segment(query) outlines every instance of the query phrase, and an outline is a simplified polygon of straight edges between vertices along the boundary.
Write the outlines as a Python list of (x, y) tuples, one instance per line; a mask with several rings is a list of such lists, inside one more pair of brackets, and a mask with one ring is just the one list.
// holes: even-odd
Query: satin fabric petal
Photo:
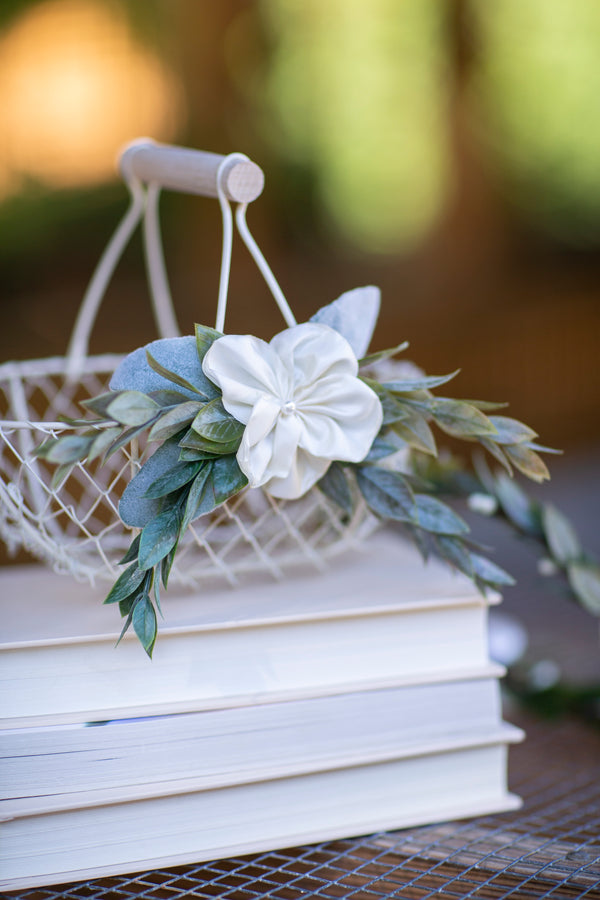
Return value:
[(333, 460), (357, 462), (365, 458), (382, 423), (382, 409), (377, 395), (357, 377), (358, 363), (350, 345), (344, 337), (327, 325), (311, 322), (289, 328), (274, 337), (270, 344), (248, 335), (223, 336), (215, 341), (204, 358), (203, 371), (221, 389), (223, 405), (237, 420), (246, 425), (237, 456), (238, 462), (252, 487), (262, 486), (274, 496), (289, 499), (300, 497), (321, 478)]
[(304, 495), (326, 472), (332, 461), (315, 457), (300, 448), (295, 454), (294, 463), (288, 475), (284, 478), (273, 477), (262, 486), (273, 497), (290, 500), (296, 499)]
[(250, 335), (228, 335), (215, 341), (205, 355), (202, 366), (204, 372), (222, 391), (222, 401), (225, 409), (239, 421), (244, 424), (248, 422), (254, 406), (265, 393), (283, 400), (285, 395), (290, 394), (292, 389), (290, 376), (281, 359), (268, 343)]
[(273, 338), (270, 345), (293, 373), (295, 386), (310, 384), (322, 378), (329, 373), (341, 375), (345, 374), (356, 376), (358, 369), (358, 364), (350, 346), (344, 337), (328, 326), (309, 322), (288, 329), (280, 333)]

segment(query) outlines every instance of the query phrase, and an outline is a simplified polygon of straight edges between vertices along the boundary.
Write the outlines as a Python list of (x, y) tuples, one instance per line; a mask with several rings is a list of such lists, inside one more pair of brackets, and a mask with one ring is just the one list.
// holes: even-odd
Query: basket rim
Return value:
[[(9, 361), (0, 364), (0, 378), (7, 379), (18, 377), (46, 375), (67, 375), (67, 366), (68, 356), (55, 356), (39, 359), (31, 359), (15, 361)], [(116, 367), (125, 357), (127, 353), (107, 353), (88, 357), (83, 360), (77, 372), (72, 376), (72, 380), (77, 380), (79, 375), (113, 371)]]
[[(10, 382), (16, 379), (24, 379), (45, 376), (63, 375), (67, 378), (67, 363), (68, 359), (65, 355), (38, 359), (30, 359), (18, 361), (10, 361), (0, 364), (0, 381)], [(77, 372), (71, 376), (71, 381), (77, 381), (81, 376), (102, 373), (113, 372), (127, 354), (109, 353), (86, 357), (83, 361)], [(11, 431), (21, 428), (29, 428), (50, 431), (58, 429), (63, 430), (70, 427), (64, 422), (34, 419), (26, 419), (14, 420), (0, 417), (0, 429)]]

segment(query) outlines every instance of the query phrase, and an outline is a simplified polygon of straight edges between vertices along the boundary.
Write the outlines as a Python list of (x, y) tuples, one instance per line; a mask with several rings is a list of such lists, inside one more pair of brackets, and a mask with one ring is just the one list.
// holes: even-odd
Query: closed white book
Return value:
[(440, 679), (460, 668), (465, 672), (487, 665), (487, 605), (498, 597), (482, 598), (470, 581), (432, 560), (426, 567), (415, 550), (393, 533), (379, 532), (353, 554), (337, 560), (325, 572), (297, 575), (281, 582), (245, 584), (241, 589), (222, 589), (184, 595), (165, 595), (163, 605), (165, 617), (151, 662), (133, 635), (127, 635), (117, 649), (113, 648), (120, 625), (116, 608), (102, 605), (103, 592), (37, 567), (15, 567), (0, 575), (0, 612), (3, 630), (0, 648), (0, 714), (6, 727), (181, 712), (269, 702), (395, 685), (400, 680)]
[(4, 730), (0, 738), (0, 815), (30, 814), (87, 804), (224, 786), (396, 758), (399, 752), (412, 752), (416, 746), (455, 747), (486, 734), (497, 734), (501, 719), (498, 677), (504, 671), (495, 665), (465, 678), (402, 685), (390, 688), (152, 718), (113, 721), (93, 726), (65, 725)]
[(128, 801), (76, 807), (43, 814), (15, 815), (0, 825), (0, 887), (5, 890), (78, 880), (254, 852), (509, 809), (519, 806), (519, 800), (505, 790), (506, 752), (508, 742), (521, 738), (519, 730), (504, 726), (454, 750), (432, 744), (413, 748), (390, 760), (205, 790), (191, 790)]

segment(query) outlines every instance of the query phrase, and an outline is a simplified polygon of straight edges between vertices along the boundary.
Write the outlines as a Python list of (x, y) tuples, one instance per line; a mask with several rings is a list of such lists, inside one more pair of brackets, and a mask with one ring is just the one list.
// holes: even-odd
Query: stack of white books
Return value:
[(350, 557), (341, 557), (324, 572), (297, 575), (281, 583), (255, 583), (238, 589), (164, 598), (165, 618), (151, 662), (133, 636), (126, 636), (116, 650), (115, 608), (101, 605), (103, 594), (39, 567), (13, 567), (0, 574), (2, 729), (1, 733), (0, 886), (5, 890), (150, 869), (511, 809), (520, 801), (506, 790), (506, 748), (523, 734), (502, 721), (498, 680), (503, 671), (488, 659), (487, 620), (489, 602), (468, 581), (433, 562), (427, 565), (395, 534), (381, 531)]

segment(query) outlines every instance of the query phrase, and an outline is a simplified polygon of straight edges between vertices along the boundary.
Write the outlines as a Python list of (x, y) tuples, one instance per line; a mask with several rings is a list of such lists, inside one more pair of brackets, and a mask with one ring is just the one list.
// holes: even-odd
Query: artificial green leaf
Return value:
[(493, 491), (509, 520), (526, 533), (539, 537), (542, 533), (539, 507), (530, 501), (525, 493), (514, 480), (510, 478), (503, 473), (499, 473), (494, 480)]
[(241, 440), (245, 426), (232, 417), (224, 408), (220, 398), (216, 398), (204, 406), (198, 413), (191, 424), (191, 428), (203, 438), (214, 443), (228, 445)]
[(415, 502), (412, 491), (404, 476), (399, 473), (374, 466), (360, 466), (356, 472), (357, 482), (361, 492), (369, 507), (378, 515), (383, 517), (401, 521), (408, 521), (415, 520), (416, 511)]
[(559, 449), (549, 447), (541, 445), (535, 442), (528, 442), (527, 446), (532, 450), (537, 452), (541, 452), (556, 455), (562, 455), (563, 451)]
[[(129, 617), (129, 621), (131, 621), (131, 615), (135, 604), (139, 598), (141, 590), (137, 590), (136, 592), (119, 602), (118, 606), (121, 617)], [(123, 636), (124, 632), (123, 630), (121, 637)]]
[(93, 412), (102, 418), (110, 418), (108, 414), (108, 407), (116, 398), (121, 392), (108, 391), (95, 397), (81, 401), (81, 406)]
[(52, 490), (56, 491), (60, 489), (65, 480), (69, 477), (76, 463), (68, 463), (61, 465), (56, 470), (55, 468), (50, 482)]
[(405, 341), (393, 348), (369, 354), (358, 361), (360, 367), (366, 367), (385, 359), (392, 357), (404, 351), (409, 347), (409, 343)]
[(337, 462), (332, 462), (325, 474), (317, 483), (317, 487), (331, 500), (339, 506), (348, 515), (352, 514), (354, 505), (349, 482), (342, 465)]
[(438, 454), (435, 439), (430, 427), (424, 417), (418, 412), (411, 410), (409, 415), (401, 421), (396, 422), (392, 425), (393, 431), (411, 447), (434, 456)]
[(127, 611), (121, 613), (124, 618), (126, 615), (126, 620), (123, 626), (119, 636), (115, 644), (116, 648), (120, 643), (130, 626), (132, 621), (135, 604), (132, 597), (132, 601)]
[(365, 458), (364, 462), (371, 463), (387, 457), (399, 451), (400, 447), (386, 441), (382, 437), (378, 436), (374, 439), (368, 454)]
[(248, 484), (247, 478), (241, 470), (235, 456), (233, 455), (226, 455), (215, 460), (212, 466), (212, 481), (216, 505), (219, 505), (237, 493)]
[[(160, 593), (160, 581), (158, 577), (153, 580), (154, 591), (154, 595), (157, 611), (164, 620), (164, 617), (161, 606)], [(161, 566), (164, 561), (164, 558), (161, 562)]]
[(481, 438), (480, 441), (481, 445), (501, 464), (509, 476), (512, 476), (513, 471), (509, 461), (501, 446), (494, 443), (493, 439), (485, 438)]
[(450, 535), (462, 535), (468, 533), (469, 528), (465, 521), (461, 518), (448, 506), (436, 498), (425, 494), (415, 495), (417, 511), (416, 519), (419, 526), (427, 531), (439, 534)]
[(427, 562), (430, 556), (430, 547), (428, 541), (429, 536), (418, 528), (408, 523), (404, 523), (403, 527), (415, 545), (421, 556), (424, 562)]
[(223, 336), (221, 333), (212, 328), (197, 324), (195, 326), (195, 331), (197, 351), (200, 362), (203, 360), (206, 353), (215, 340), (216, 340)]
[(139, 549), (140, 537), (139, 533), (133, 540), (129, 548), (126, 553), (119, 561), (118, 565), (124, 565), (132, 562), (137, 560), (138, 553)]
[(389, 392), (382, 387), (378, 382), (363, 376), (361, 379), (377, 396), (381, 404), (383, 413), (383, 425), (385, 425), (407, 418), (410, 413), (409, 409)]
[(187, 425), (188, 427), (204, 404), (203, 402), (188, 400), (171, 408), (160, 416), (151, 429), (148, 436), (149, 441), (159, 440), (163, 441), (183, 430)]
[(97, 424), (97, 420), (84, 419), (80, 418), (73, 418), (62, 414), (58, 416), (58, 421), (59, 421), (73, 428), (90, 427), (88, 426)]
[(498, 587), (515, 585), (515, 580), (511, 575), (485, 557), (472, 553), (471, 559), (475, 576), (486, 584)]
[(188, 448), (181, 448), (179, 456), (179, 460), (183, 462), (202, 461), (213, 459), (219, 454), (212, 453), (204, 450), (196, 450)]
[(151, 658), (157, 634), (157, 623), (156, 614), (152, 602), (148, 596), (144, 594), (136, 604), (133, 610), (132, 622), (134, 630), (137, 636), (149, 657)]
[(567, 568), (567, 572), (570, 585), (581, 603), (588, 611), (595, 615), (600, 615), (600, 568), (596, 565), (583, 561), (577, 561), (569, 564)]
[(146, 573), (143, 567), (139, 568), (137, 563), (132, 563), (119, 577), (104, 600), (104, 604), (119, 603), (124, 600), (132, 594), (138, 589), (144, 578)]
[(509, 444), (503, 446), (504, 451), (513, 465), (529, 478), (539, 483), (550, 478), (550, 474), (543, 460), (532, 450), (526, 444)]
[(185, 531), (190, 523), (200, 516), (214, 509), (215, 505), (214, 493), (210, 479), (212, 474), (212, 462), (207, 462), (202, 467), (195, 478), (188, 494), (181, 527), (182, 532)]
[(542, 505), (542, 525), (549, 548), (555, 560), (563, 565), (578, 560), (582, 555), (583, 551), (575, 530), (567, 517), (551, 504)]
[(155, 417), (160, 408), (150, 397), (139, 391), (125, 391), (117, 393), (114, 400), (107, 406), (107, 415), (121, 424), (131, 426), (138, 426), (146, 424)]
[(106, 454), (114, 440), (117, 439), (122, 430), (119, 427), (115, 426), (98, 431), (91, 444), (87, 457), (88, 463)]
[(144, 433), (147, 427), (145, 423), (144, 424), (126, 429), (109, 447), (105, 455), (105, 459), (109, 459), (108, 458), (134, 439)]
[(175, 406), (188, 401), (190, 399), (188, 395), (173, 390), (163, 389), (153, 391), (149, 391), (147, 395), (157, 403), (160, 407), (165, 408)]
[(174, 466), (162, 475), (155, 479), (148, 487), (144, 493), (144, 497), (151, 499), (157, 499), (165, 496), (178, 490), (194, 478), (200, 469), (202, 462), (182, 462)]
[(156, 373), (187, 391), (197, 394), (202, 399), (207, 400), (208, 396), (195, 385), (176, 373), (168, 369), (156, 360), (148, 350), (146, 350), (146, 356), (148, 364)]
[(498, 402), (467, 399), (463, 399), (463, 401), (476, 408), (484, 412), (492, 411), (504, 408), (510, 405), (506, 402)]
[(439, 554), (444, 560), (454, 566), (469, 577), (473, 577), (474, 573), (472, 558), (471, 553), (465, 545), (464, 541), (458, 537), (454, 537), (447, 535), (436, 535), (434, 542)]
[(424, 376), (411, 379), (403, 379), (398, 381), (388, 382), (384, 382), (382, 385), (385, 389), (393, 393), (408, 393), (421, 390), (429, 390), (444, 384), (456, 377), (460, 370), (457, 370), (452, 373), (444, 376)]
[(487, 416), (475, 407), (463, 401), (444, 398), (435, 398), (431, 406), (431, 410), (436, 422), (442, 430), (455, 437), (462, 438), (469, 438), (481, 436), (489, 436), (495, 434), (495, 428)]
[(141, 533), (138, 561), (140, 568), (147, 569), (151, 568), (167, 555), (172, 548), (176, 545), (179, 538), (182, 516), (179, 502), (168, 506), (146, 524)]
[(46, 442), (38, 448), (37, 455), (46, 458), (49, 462), (61, 465), (72, 464), (85, 458), (94, 440), (93, 436), (67, 435)]
[(177, 548), (177, 544), (172, 548), (169, 552), (160, 562), (161, 578), (164, 587), (167, 588), (169, 576), (174, 562)]
[(509, 417), (493, 415), (488, 417), (496, 429), (496, 433), (493, 437), (494, 442), (501, 444), (517, 444), (530, 441), (536, 438), (537, 434), (527, 426), (517, 420)]
[(239, 446), (239, 440), (227, 444), (210, 441), (202, 437), (191, 428), (190, 428), (179, 441), (180, 448), (194, 451), (206, 454), (205, 458), (209, 458), (228, 454), (236, 451)]

